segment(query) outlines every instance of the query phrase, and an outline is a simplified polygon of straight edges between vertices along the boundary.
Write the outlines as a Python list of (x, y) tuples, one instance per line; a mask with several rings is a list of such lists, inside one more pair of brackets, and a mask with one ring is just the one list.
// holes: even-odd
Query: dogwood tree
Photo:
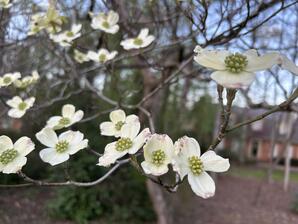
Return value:
[[(229, 158), (223, 158), (214, 151), (225, 135), (236, 129), (264, 118), (275, 112), (282, 111), (298, 113), (296, 100), (298, 96), (297, 82), (298, 68), (295, 62), (297, 51), (297, 18), (286, 21), (296, 29), (287, 29), (287, 37), (283, 37), (283, 30), (273, 24), (285, 25), (280, 14), (297, 12), (296, 1), (206, 1), (202, 0), (174, 1), (141, 1), (95, 1), (58, 1), (52, 0), (39, 2), (27, 1), (1, 1), (0, 6), (2, 15), (1, 28), (4, 31), (0, 38), (2, 51), (1, 59), (0, 95), (2, 106), (0, 115), (1, 119), (23, 119), (24, 125), (30, 125), (31, 120), (38, 123), (39, 129), (35, 136), (27, 137), (26, 128), (22, 129), (22, 137), (13, 144), (11, 137), (1, 132), (0, 143), (0, 171), (6, 174), (16, 173), (25, 181), (18, 186), (59, 186), (72, 185), (84, 187), (97, 185), (111, 177), (112, 173), (124, 166), (131, 164), (145, 177), (169, 191), (174, 192), (187, 177), (194, 194), (207, 199), (215, 194), (215, 184), (208, 172), (227, 172), (230, 166)], [(186, 131), (179, 139), (169, 135), (165, 129), (161, 134), (156, 127), (159, 117), (164, 113), (163, 105), (173, 92), (181, 98), (179, 111), (183, 114), (184, 108), (189, 107), (196, 98), (188, 100), (195, 95), (199, 96), (202, 89), (206, 89), (220, 107), (220, 122), (213, 141), (209, 143), (209, 147), (202, 149), (199, 136), (190, 136)], [(30, 166), (30, 161), (25, 156), (33, 152), (36, 145), (45, 147), (38, 153), (41, 160), (54, 166), (72, 159), (71, 155), (88, 151), (98, 158), (98, 163), (89, 165), (107, 167), (106, 174), (91, 182), (82, 182), (68, 178), (61, 182), (51, 182), (32, 178), (22, 171), (23, 166)], [(254, 118), (231, 124), (230, 119), (233, 103), (243, 106), (265, 108), (266, 112)], [(85, 139), (88, 134), (80, 132), (80, 123), (93, 121), (105, 114), (109, 114), (109, 120), (97, 124), (99, 133), (96, 139)], [(130, 78), (130, 70), (138, 71), (140, 77), (135, 89), (121, 84), (121, 77)], [(88, 141), (101, 141), (104, 135), (114, 138), (104, 149), (90, 148)], [(60, 102), (68, 102), (61, 109), (61, 114), (56, 114), (40, 119), (45, 111)], [(108, 80), (112, 80), (117, 73), (118, 78), (111, 87), (118, 96), (106, 95), (102, 88)], [(89, 95), (91, 100), (83, 102), (84, 108), (79, 107), (69, 98), (76, 97), (79, 102), (83, 94)], [(176, 179), (174, 183), (166, 183), (161, 176), (169, 172), (175, 173)], [(270, 100), (273, 90), (272, 86), (276, 86), (280, 96), (277, 103)], [(170, 121), (179, 128), (179, 114), (175, 114), (176, 119)], [(105, 103), (109, 108), (101, 108), (98, 102)]]

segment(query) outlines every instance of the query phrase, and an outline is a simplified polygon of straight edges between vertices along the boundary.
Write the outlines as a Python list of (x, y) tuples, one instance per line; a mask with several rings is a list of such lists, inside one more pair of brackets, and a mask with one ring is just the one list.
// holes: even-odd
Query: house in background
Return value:
[[(235, 133), (231, 133), (231, 135), (227, 135), (219, 147), (222, 149), (227, 149), (247, 160), (252, 160), (262, 162), (268, 162), (277, 158), (284, 159), (287, 151), (288, 151), (292, 160), (298, 160), (298, 118), (296, 113), (278, 112), (263, 119), (253, 123), (238, 130), (235, 130)], [(257, 116), (265, 112), (267, 110), (259, 109), (251, 109), (234, 107), (231, 116), (231, 123), (237, 123)]]

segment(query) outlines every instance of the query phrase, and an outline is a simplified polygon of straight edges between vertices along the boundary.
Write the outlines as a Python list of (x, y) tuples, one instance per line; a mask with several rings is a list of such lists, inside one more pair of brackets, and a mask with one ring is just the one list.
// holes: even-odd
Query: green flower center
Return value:
[(239, 73), (243, 71), (246, 67), (248, 63), (247, 57), (239, 53), (235, 53), (235, 54), (230, 55), (226, 57), (224, 61), (226, 66), (226, 69), (230, 72), (235, 73)]
[(122, 127), (125, 123), (126, 122), (120, 121), (115, 124), (115, 129), (118, 131), (120, 131)]
[(122, 152), (126, 150), (127, 150), (132, 147), (132, 140), (129, 138), (120, 138), (116, 143), (116, 150)]
[(194, 175), (200, 175), (203, 171), (203, 164), (201, 160), (198, 156), (192, 156), (188, 158), (189, 166), (191, 170)]
[(101, 62), (105, 62), (106, 60), (106, 55), (104, 54), (100, 54), (99, 57), (99, 61)]
[(107, 29), (110, 28), (110, 24), (106, 21), (104, 21), (103, 23), (102, 21), (102, 26)]
[(11, 82), (13, 80), (9, 77), (4, 77), (3, 81), (4, 81), (5, 84), (7, 84)]
[(68, 150), (69, 144), (67, 141), (63, 140), (61, 141), (59, 141), (55, 146), (56, 152), (61, 153), (63, 153)]
[(22, 111), (26, 109), (27, 105), (27, 103), (23, 102), (22, 102), (18, 105), (18, 109)]
[(133, 42), (135, 45), (142, 45), (143, 44), (143, 40), (139, 38), (135, 38)]
[(65, 126), (71, 123), (71, 122), (69, 118), (64, 118), (64, 117), (59, 120), (59, 125), (61, 125)]
[(14, 160), (18, 155), (18, 151), (14, 149), (8, 149), (1, 153), (0, 158), (0, 163), (4, 164), (5, 165), (6, 165)]
[(166, 158), (165, 152), (160, 149), (159, 150), (153, 151), (152, 156), (152, 163), (157, 166), (159, 166), (163, 164)]
[(68, 31), (66, 34), (67, 37), (73, 37), (74, 35), (75, 34), (71, 31)]

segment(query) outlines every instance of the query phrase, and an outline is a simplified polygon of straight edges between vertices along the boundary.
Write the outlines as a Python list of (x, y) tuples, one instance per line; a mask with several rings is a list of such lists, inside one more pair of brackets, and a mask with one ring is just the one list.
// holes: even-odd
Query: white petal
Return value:
[(112, 26), (108, 29), (105, 30), (105, 32), (113, 34), (117, 33), (119, 29), (119, 25), (114, 25)]
[(119, 135), (123, 138), (130, 138), (132, 140), (136, 137), (140, 130), (140, 122), (138, 121), (134, 121), (136, 122), (132, 122), (124, 124), (121, 129), (121, 134)]
[(235, 74), (227, 71), (216, 71), (211, 74), (211, 78), (217, 82), (219, 84), (227, 88), (240, 88), (249, 86), (254, 80), (255, 78), (255, 74), (250, 72), (243, 72)]
[(0, 137), (0, 153), (1, 153), (6, 150), (8, 149), (12, 149), (13, 148), (13, 144), (12, 140), (7, 136), (3, 135), (1, 136)]
[(26, 164), (27, 160), (27, 158), (22, 156), (20, 156), (16, 158), (11, 162), (4, 166), (2, 172), (6, 174), (15, 173), (16, 173), (21, 170), (24, 165)]
[(268, 69), (272, 67), (274, 65), (278, 64), (279, 60), (279, 54), (277, 53), (269, 53), (262, 56), (253, 55), (253, 54), (245, 52), (245, 53), (243, 54), (247, 56), (248, 64), (245, 70), (249, 72), (259, 71)]
[(224, 172), (228, 170), (230, 166), (229, 159), (225, 159), (220, 156), (216, 155), (217, 154), (213, 151), (206, 151), (201, 157), (202, 163), (203, 161), (204, 170), (208, 171), (217, 172)]
[(122, 40), (120, 43), (121, 46), (126, 50), (135, 49), (139, 47), (137, 46), (134, 44), (133, 45), (134, 39), (125, 39), (127, 40)]
[(93, 51), (88, 51), (87, 56), (88, 58), (94, 61), (98, 61), (99, 59), (99, 54)]
[(116, 162), (117, 159), (122, 157), (127, 154), (127, 151), (123, 151), (121, 152), (116, 150), (116, 142), (109, 143), (111, 144), (106, 145), (104, 153), (105, 154), (101, 157), (100, 157), (97, 165), (102, 166), (108, 166)]
[(126, 115), (124, 111), (119, 109), (119, 110), (112, 111), (109, 116), (111, 121), (115, 124), (119, 122), (120, 121), (125, 122)]
[(10, 107), (17, 108), (19, 104), (23, 102), (23, 100), (18, 96), (16, 96), (6, 102)]
[(287, 70), (296, 75), (298, 75), (298, 66), (292, 61), (287, 57), (284, 55), (280, 55), (280, 64), (282, 68)]
[(150, 45), (155, 39), (155, 37), (151, 35), (147, 37), (145, 37), (147, 38), (143, 40), (143, 44), (140, 46), (145, 47), (146, 47)]
[(108, 136), (114, 136), (118, 133), (119, 134), (120, 132), (115, 129), (115, 124), (112, 122), (104, 122), (100, 124), (100, 127), (101, 135)]
[[(69, 130), (70, 131), (66, 131), (60, 134), (58, 138), (58, 141), (65, 141), (69, 143), (71, 143), (73, 141), (74, 137), (76, 134), (76, 132)], [(82, 135), (81, 137), (83, 138)]]
[(149, 32), (149, 29), (147, 28), (143, 28), (142, 30), (141, 28), (140, 34), (139, 32), (138, 38), (143, 39), (144, 39), (148, 36)]
[(27, 137), (22, 137), (16, 141), (14, 145), (14, 149), (18, 151), (18, 152), (21, 156), (25, 156), (30, 153), (30, 152), (34, 150), (35, 146), (31, 139)]
[(59, 121), (63, 118), (60, 116), (54, 116), (50, 118), (47, 122), (47, 127), (52, 128), (53, 128), (59, 125)]
[(88, 141), (89, 140), (85, 139), (84, 140), (79, 142), (76, 144), (71, 144), (70, 149), (66, 152), (71, 155), (72, 155), (83, 149), (88, 147)]
[(68, 160), (69, 159), (69, 155), (66, 153), (57, 153), (55, 149), (53, 148), (48, 148), (41, 150), (39, 154), (41, 159), (45, 162), (46, 162), (52, 165), (53, 166), (59, 164)]
[(79, 121), (83, 118), (84, 114), (85, 113), (81, 110), (80, 110), (76, 112), (75, 112), (74, 116), (72, 118), (72, 124), (73, 124)]
[(188, 157), (185, 157), (177, 155), (175, 156), (174, 156), (172, 161), (173, 169), (173, 170), (179, 174), (181, 180), (182, 179), (190, 172), (191, 172), (190, 167), (189, 169)]
[(185, 136), (176, 141), (175, 144), (175, 150), (177, 155), (187, 158), (191, 156), (196, 156), (200, 157), (201, 153), (200, 146), (196, 139)]
[(32, 107), (35, 101), (35, 97), (31, 97), (29, 98), (24, 101), (28, 106), (29, 108)]
[(107, 18), (107, 22), (108, 20), (109, 24), (113, 25), (117, 23), (119, 19), (119, 17), (118, 13), (115, 12), (111, 10), (112, 11), (109, 11)]
[(144, 129), (133, 141), (133, 144), (131, 148), (129, 150), (129, 154), (134, 154), (144, 145), (146, 141), (150, 136), (151, 134), (149, 128)]
[(167, 173), (169, 169), (168, 170), (168, 166), (167, 164), (159, 166), (157, 166), (153, 164), (146, 161), (143, 161), (141, 164), (141, 165), (143, 169), (146, 174), (151, 174), (157, 176), (163, 175), (163, 174)]
[(225, 70), (226, 66), (224, 61), (226, 57), (230, 54), (228, 51), (224, 50), (219, 50), (221, 51), (215, 50), (210, 50), (199, 48), (198, 45), (195, 49), (195, 51), (197, 54), (195, 55), (194, 60), (199, 64), (205, 67), (217, 70)]
[(199, 196), (205, 199), (210, 197), (214, 196), (215, 192), (215, 184), (213, 180), (207, 173), (208, 172), (203, 172), (203, 173), (197, 176), (190, 173), (188, 176), (188, 180), (191, 187), (194, 193)]
[(13, 109), (15, 108), (12, 109), (8, 111), (8, 116), (12, 117), (13, 118), (20, 118), (27, 112), (24, 110)]
[(58, 138), (55, 132), (50, 128), (45, 128), (36, 134), (36, 138), (44, 145), (48, 147), (55, 147), (56, 143), (58, 142)]
[(139, 122), (139, 117), (133, 114), (128, 116), (127, 116), (125, 120), (125, 123), (135, 122)]
[(113, 60), (111, 59), (115, 58), (115, 56), (119, 53), (116, 51), (112, 51), (109, 55), (108, 53), (107, 60)]
[(73, 105), (69, 104), (65, 105), (64, 105), (62, 109), (62, 116), (66, 118), (72, 119), (72, 118), (74, 115), (75, 111), (75, 107)]

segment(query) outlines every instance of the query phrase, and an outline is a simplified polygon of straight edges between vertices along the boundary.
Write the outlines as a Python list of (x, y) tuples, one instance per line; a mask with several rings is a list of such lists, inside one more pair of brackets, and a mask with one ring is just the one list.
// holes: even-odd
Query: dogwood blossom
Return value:
[(13, 72), (15, 73), (7, 73), (2, 76), (4, 77), (0, 77), (0, 87), (5, 87), (10, 85), (16, 81), (17, 79), (21, 78), (21, 73), (17, 72)]
[(0, 0), (0, 8), (9, 8), (13, 5), (10, 3), (10, 0)]
[(80, 24), (73, 24), (71, 28), (71, 30), (65, 31), (59, 34), (50, 34), (50, 38), (55, 42), (62, 46), (63, 47), (67, 47), (71, 46), (73, 41), (81, 36), (81, 31), (82, 25)]
[(75, 123), (76, 123), (82, 119), (84, 115), (84, 112), (81, 110), (76, 111), (75, 106), (70, 104), (67, 104), (62, 107), (62, 116), (54, 116), (50, 118), (47, 122), (46, 128), (47, 127), (48, 127), (56, 130), (71, 126), (72, 125)]
[(40, 77), (37, 71), (35, 71), (37, 70), (33, 71), (31, 76), (27, 76), (22, 78), (23, 79), (18, 79), (14, 81), (14, 83), (15, 87), (24, 89), (25, 88), (26, 88), (31, 85), (35, 84), (39, 79)]
[(265, 70), (270, 68), (274, 65), (278, 64), (279, 57), (279, 53), (270, 53), (260, 56), (258, 54), (256, 50), (252, 49), (247, 51), (243, 53), (232, 53), (228, 51), (224, 50), (210, 50), (204, 49), (199, 46), (197, 46), (194, 51), (196, 54), (194, 60), (199, 64), (205, 67), (210, 68), (216, 71), (211, 74), (211, 78), (221, 85), (228, 88), (236, 88), (247, 87), (252, 83), (255, 78), (255, 72)]
[(45, 30), (49, 33), (56, 33), (61, 31), (61, 27), (64, 22), (66, 21), (65, 17), (61, 16), (60, 16), (59, 12), (55, 9), (55, 7), (50, 5), (46, 13), (40, 12), (35, 14), (31, 17), (30, 28), (28, 35), (34, 35), (42, 30), (47, 29)]
[(22, 167), (26, 164), (27, 160), (26, 156), (33, 150), (34, 150), (35, 146), (31, 139), (27, 137), (22, 137), (19, 139), (13, 144), (12, 140), (7, 136), (3, 135), (1, 136), (0, 137), (0, 172), (2, 172), (6, 174), (16, 173), (22, 169)]
[(119, 25), (117, 24), (119, 20), (119, 14), (111, 10), (107, 13), (101, 13), (97, 15), (93, 15), (93, 13), (89, 13), (91, 16), (92, 17), (91, 26), (93, 29), (98, 29), (104, 31), (104, 32), (113, 34), (117, 33), (119, 29)]
[(108, 61), (113, 59), (119, 53), (116, 51), (109, 52), (107, 49), (102, 48), (97, 51), (99, 52), (89, 51), (88, 50), (87, 56), (89, 59), (101, 64), (102, 64)]
[(44, 145), (48, 147), (40, 151), (39, 155), (43, 161), (48, 163), (53, 166), (64, 162), (68, 160), (70, 156), (76, 153), (80, 150), (86, 148), (88, 145), (88, 140), (84, 139), (84, 135), (79, 131), (68, 131), (64, 132), (58, 136), (53, 129), (49, 128), (45, 128), (36, 134), (36, 138)]
[(139, 122), (139, 118), (135, 115), (131, 114), (133, 115), (126, 116), (125, 112), (123, 110), (119, 109), (120, 110), (115, 110), (110, 113), (109, 116), (111, 121), (104, 122), (100, 124), (101, 135), (108, 136), (112, 136), (119, 137), (121, 133), (121, 129), (122, 129), (124, 124), (134, 123), (135, 122)]
[(26, 164), (27, 160), (26, 156), (33, 150), (34, 150), (35, 146), (31, 139), (27, 137), (22, 137), (20, 138), (13, 144), (12, 140), (7, 136), (6, 135), (2, 135), (1, 137), (0, 135), (0, 172), (2, 172), (8, 174), (12, 173), (16, 173), (22, 169), (22, 167)]
[(137, 37), (133, 38), (131, 38), (124, 40), (121, 41), (120, 44), (125, 50), (138, 49), (146, 47), (150, 45), (155, 39), (156, 38), (152, 35), (149, 35), (149, 29), (147, 28), (143, 28), (145, 29), (142, 29)]
[(173, 142), (169, 136), (164, 134), (162, 135), (157, 134), (153, 134), (146, 143), (143, 148), (144, 148), (144, 155), (145, 161), (142, 162), (141, 165), (143, 169), (146, 174), (151, 174), (157, 176), (159, 176), (168, 172), (168, 166), (172, 161), (174, 154), (174, 147)]
[(86, 62), (91, 60), (87, 57), (87, 54), (81, 52), (75, 49), (74, 52), (74, 59), (79, 63), (81, 63)]
[(25, 114), (28, 109), (32, 107), (35, 101), (35, 97), (31, 97), (25, 100), (23, 100), (18, 96), (16, 96), (6, 102), (6, 104), (13, 108), (8, 111), (8, 116), (15, 118), (21, 118)]
[(114, 142), (107, 144), (105, 148), (103, 156), (100, 157), (97, 165), (102, 166), (108, 166), (116, 162), (116, 160), (122, 157), (128, 153), (129, 154), (135, 154), (144, 144), (150, 135), (150, 132), (148, 128), (144, 129), (143, 131), (139, 133), (140, 129), (140, 125), (139, 121), (134, 121), (136, 122), (131, 122), (123, 125), (122, 129), (121, 127), (120, 139)]
[(227, 160), (219, 156), (213, 151), (207, 151), (202, 156), (199, 144), (195, 139), (186, 136), (179, 139), (175, 144), (175, 149), (176, 155), (173, 161), (173, 168), (179, 175), (182, 180), (187, 174), (188, 178), (188, 181), (194, 193), (202, 198), (206, 198), (214, 196), (215, 192), (215, 184), (213, 180), (206, 171), (219, 172), (224, 172), (228, 170), (230, 166), (228, 158)]

